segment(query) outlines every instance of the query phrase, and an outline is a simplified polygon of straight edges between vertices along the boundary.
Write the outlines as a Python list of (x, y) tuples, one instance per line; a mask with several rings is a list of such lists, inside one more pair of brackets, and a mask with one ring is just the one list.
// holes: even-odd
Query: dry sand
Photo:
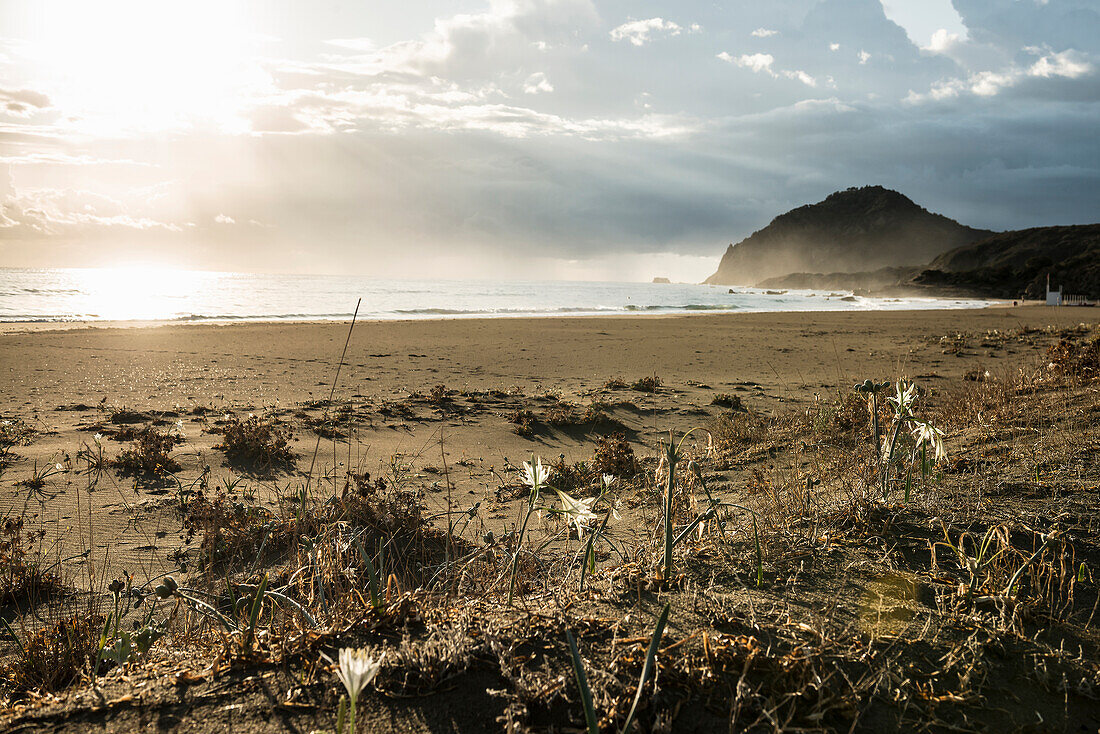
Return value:
[[(545, 407), (548, 392), (584, 406), (608, 378), (659, 375), (664, 387), (655, 394), (615, 390), (612, 417), (621, 422), (639, 454), (652, 456), (659, 436), (704, 424), (720, 409), (710, 404), (715, 393), (738, 394), (750, 409), (771, 412), (841, 390), (866, 377), (956, 378), (978, 367), (1003, 372), (1039, 362), (1045, 343), (1000, 350), (981, 346), (981, 335), (990, 330), (1072, 325), (1094, 319), (1092, 309), (1022, 307), (977, 310), (751, 314), (714, 316), (456, 320), (358, 323), (336, 389), (336, 401), (350, 401), (362, 409), (350, 442), (321, 441), (316, 474), (332, 477), (352, 467), (385, 475), (396, 464), (406, 477), (426, 485), (429, 501), (440, 502), (441, 468), (449, 472), (460, 507), (483, 499), (498, 485), (493, 470), (535, 454), (574, 461), (592, 456), (593, 431), (545, 429), (527, 438), (515, 434), (505, 415), (520, 406)], [(215, 446), (221, 438), (207, 432), (212, 417), (230, 411), (274, 411), (296, 426), (299, 471), (308, 468), (318, 438), (304, 421), (324, 413), (313, 401), (327, 398), (348, 331), (347, 323), (172, 325), (143, 328), (6, 329), (0, 336), (0, 419), (24, 419), (40, 433), (0, 475), (0, 513), (24, 514), (48, 531), (49, 549), (59, 560), (88, 549), (112, 573), (127, 569), (140, 577), (175, 567), (171, 555), (181, 542), (179, 516), (172, 503), (177, 488), (193, 484), (208, 465), (212, 487), (231, 473)], [(109, 411), (120, 408), (155, 412), (163, 426), (181, 419), (188, 438), (175, 452), (183, 469), (171, 484), (157, 488), (107, 474), (89, 493), (86, 478), (70, 471), (50, 478), (39, 492), (17, 485), (39, 466), (71, 458), (101, 425), (109, 428)], [(407, 396), (441, 385), (470, 394), (455, 401), (459, 408), (439, 410)], [(272, 478), (248, 478), (270, 498), (299, 479), (285, 473)], [(946, 353), (939, 337), (960, 333), (973, 337), (961, 354)], [(387, 416), (379, 410), (389, 402), (412, 405), (407, 416)], [(125, 444), (105, 440), (108, 455), (116, 455)], [(64, 563), (79, 575), (82, 559)], [(210, 415), (195, 415), (196, 405), (212, 409)]]

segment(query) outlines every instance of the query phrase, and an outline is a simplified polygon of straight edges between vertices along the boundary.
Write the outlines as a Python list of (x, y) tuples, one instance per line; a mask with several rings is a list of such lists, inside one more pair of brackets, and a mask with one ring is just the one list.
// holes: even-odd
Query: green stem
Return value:
[(763, 582), (762, 550), (759, 538), (758, 526), (755, 514), (753, 514), (752, 519), (753, 525), (755, 550), (757, 558), (757, 587), (762, 586)]
[(506, 603), (510, 606), (513, 600), (514, 594), (516, 576), (520, 551), (530, 517), (535, 511), (534, 506), (529, 506), (528, 512), (525, 516), (517, 541), (516, 547), (513, 556), (510, 578), (509, 592)]
[(877, 406), (877, 393), (872, 392), (871, 397), (872, 426), (874, 442), (876, 453), (879, 457), (879, 464), (881, 469), (881, 454), (879, 448), (881, 444), (881, 438)]
[(896, 422), (890, 439), (890, 452), (886, 459), (885, 464), (882, 468), (882, 486), (883, 500), (886, 501), (888, 494), (888, 485), (890, 469), (896, 449), (897, 439), (901, 426), (906, 420), (904, 417), (899, 417)]
[(665, 517), (665, 535), (664, 574), (666, 581), (671, 580), (673, 572), (673, 559), (672, 555), (674, 542), (673, 535), (673, 520), (672, 516), (675, 475), (675, 467), (678, 457), (676, 449), (672, 443), (670, 438), (670, 444), (666, 454), (668, 466), (668, 474), (666, 490)]

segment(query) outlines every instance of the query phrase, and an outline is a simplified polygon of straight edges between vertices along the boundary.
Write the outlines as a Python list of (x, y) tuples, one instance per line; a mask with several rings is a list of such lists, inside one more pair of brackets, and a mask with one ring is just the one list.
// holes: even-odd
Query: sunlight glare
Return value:
[(102, 2), (79, 0), (56, 0), (44, 3), (37, 63), (60, 83), (53, 95), (62, 108), (77, 111), (77, 124), (87, 133), (111, 135), (205, 126), (230, 133), (244, 127), (240, 113), (248, 96), (270, 88), (271, 80), (256, 59), (255, 48), (263, 39), (251, 32), (239, 3), (196, 0), (187, 3), (158, 0), (125, 0)]
[(186, 295), (201, 287), (207, 281), (218, 276), (213, 273), (175, 270), (161, 267), (126, 266), (114, 268), (89, 269), (78, 271), (79, 290), (84, 294), (84, 301), (78, 308), (87, 316), (112, 321), (148, 321), (177, 319), (181, 316), (181, 304)]

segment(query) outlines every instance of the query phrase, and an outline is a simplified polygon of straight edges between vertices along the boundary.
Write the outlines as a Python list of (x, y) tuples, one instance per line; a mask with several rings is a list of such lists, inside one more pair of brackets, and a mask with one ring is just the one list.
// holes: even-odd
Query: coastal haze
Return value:
[(1100, 136), (1100, 12), (1094, 0), (788, 0), (724, 3), (605, 0), (422, 0), (415, 3), (2, 0), (0, 33), (0, 730), (24, 732), (574, 732), (1100, 731), (1100, 359)]

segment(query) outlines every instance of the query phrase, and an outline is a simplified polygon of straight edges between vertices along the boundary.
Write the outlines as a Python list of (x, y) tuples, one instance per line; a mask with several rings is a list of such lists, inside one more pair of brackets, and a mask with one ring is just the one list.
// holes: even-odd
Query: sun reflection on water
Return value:
[(128, 267), (121, 267), (73, 271), (80, 304), (74, 311), (90, 318), (114, 321), (128, 320), (151, 321), (176, 319), (185, 314), (187, 297), (197, 290), (209, 288), (218, 277), (217, 273), (187, 271), (156, 267)]

